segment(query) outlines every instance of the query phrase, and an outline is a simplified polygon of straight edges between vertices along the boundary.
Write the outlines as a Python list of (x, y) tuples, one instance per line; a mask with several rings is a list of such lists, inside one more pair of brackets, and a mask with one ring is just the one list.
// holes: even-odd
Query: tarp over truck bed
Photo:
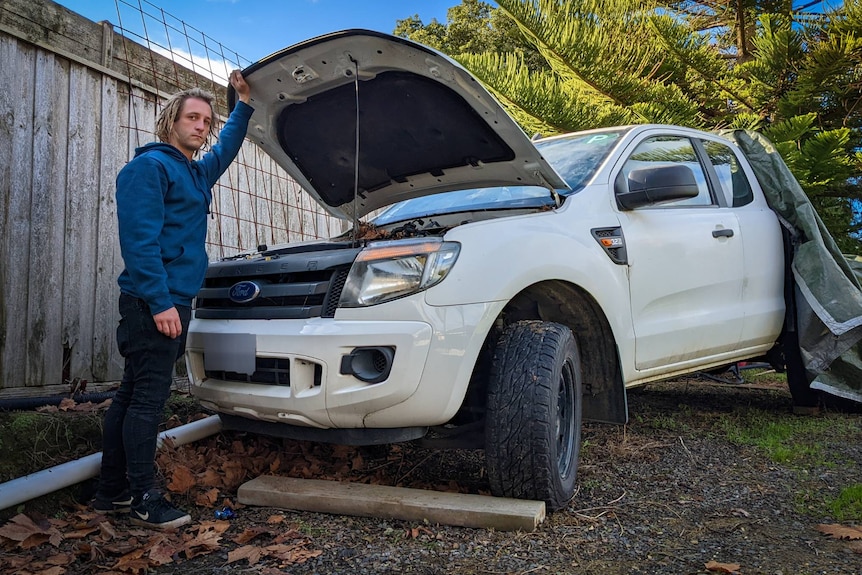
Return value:
[(736, 143), (749, 160), (771, 208), (776, 212), (791, 235), (793, 245), (791, 266), (796, 292), (796, 311), (795, 318), (802, 358), (812, 388), (862, 403), (862, 286), (862, 262), (843, 256), (805, 193), (771, 142), (757, 132), (736, 130), (724, 134)]

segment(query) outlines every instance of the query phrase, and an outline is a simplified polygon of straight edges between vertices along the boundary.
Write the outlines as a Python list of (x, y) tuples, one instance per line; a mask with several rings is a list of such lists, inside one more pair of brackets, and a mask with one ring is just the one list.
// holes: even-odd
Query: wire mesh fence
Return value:
[[(112, 25), (125, 46), (128, 41), (144, 46), (149, 57), (131, 56), (134, 52), (128, 49), (117, 51), (130, 78), (143, 78), (155, 91), (133, 89), (130, 82), (128, 97), (128, 123), (122, 127), (129, 132), (130, 159), (136, 147), (154, 140), (154, 124), (160, 101), (175, 90), (196, 86), (215, 93), (214, 112), (224, 120), (228, 114), (226, 88), (230, 70), (247, 68), (252, 62), (201, 31), (146, 0), (115, 0), (118, 21)], [(345, 229), (342, 220), (329, 216), (262, 150), (247, 140), (232, 165), (213, 189), (212, 217), (207, 240), (209, 256), (216, 259), (252, 249), (262, 244), (270, 246), (289, 242), (332, 237)]]

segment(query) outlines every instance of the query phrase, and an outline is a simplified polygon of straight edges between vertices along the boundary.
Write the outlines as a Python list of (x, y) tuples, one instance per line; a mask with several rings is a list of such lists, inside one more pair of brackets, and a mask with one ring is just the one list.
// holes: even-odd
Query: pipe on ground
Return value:
[[(0, 510), (5, 509), (97, 476), (100, 472), (102, 452), (94, 454), (0, 484)], [(159, 447), (167, 437), (176, 445), (182, 445), (196, 441), (218, 433), (221, 429), (221, 420), (216, 414), (206, 418), (162, 432), (158, 436)]]
[(42, 397), (28, 397), (0, 399), (0, 411), (29, 410), (44, 406), (54, 405), (58, 405), (65, 399), (74, 399), (77, 403), (92, 402), (101, 402), (114, 397), (116, 391), (111, 391), (83, 394), (71, 395), (58, 395)]

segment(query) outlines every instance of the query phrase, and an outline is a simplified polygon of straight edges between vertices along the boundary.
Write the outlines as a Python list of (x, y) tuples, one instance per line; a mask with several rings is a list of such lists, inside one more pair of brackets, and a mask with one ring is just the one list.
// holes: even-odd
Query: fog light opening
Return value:
[(391, 371), (395, 351), (394, 347), (364, 347), (354, 349), (350, 354), (342, 357), (340, 374), (351, 375), (364, 382), (371, 383), (378, 383), (388, 378)]

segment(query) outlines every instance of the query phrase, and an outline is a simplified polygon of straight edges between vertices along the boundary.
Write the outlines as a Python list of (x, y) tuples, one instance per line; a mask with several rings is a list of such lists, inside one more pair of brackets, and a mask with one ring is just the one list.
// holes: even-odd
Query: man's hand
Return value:
[(229, 80), (239, 97), (240, 100), (248, 105), (250, 97), (250, 88), (239, 70), (232, 70)]
[(178, 312), (174, 306), (153, 316), (157, 328), (159, 332), (168, 337), (173, 339), (181, 335), (182, 331), (182, 326)]

